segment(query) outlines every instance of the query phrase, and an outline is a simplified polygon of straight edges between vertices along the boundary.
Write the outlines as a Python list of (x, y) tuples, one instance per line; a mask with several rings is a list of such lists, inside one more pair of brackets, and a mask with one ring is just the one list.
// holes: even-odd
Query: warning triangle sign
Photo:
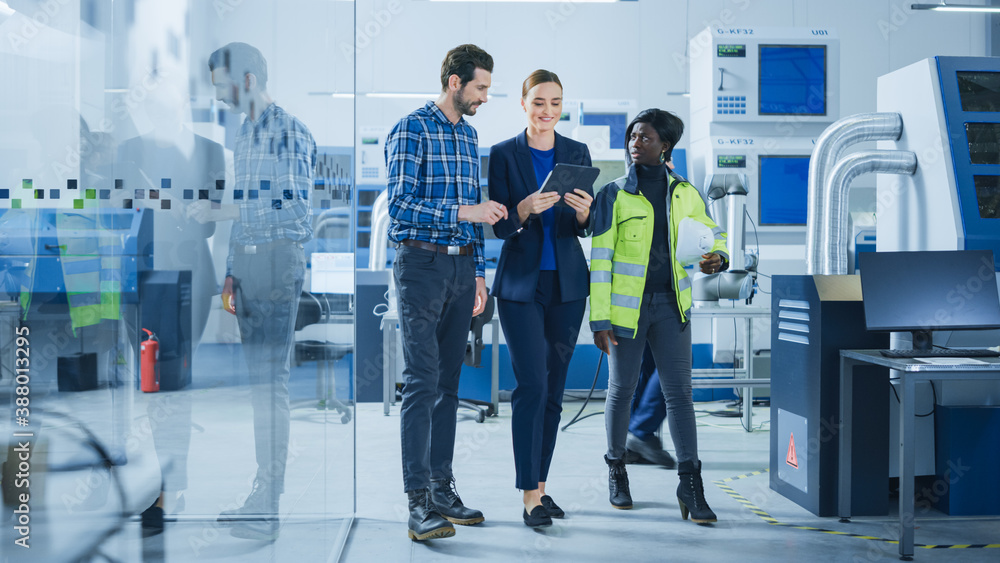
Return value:
[(790, 466), (797, 469), (798, 467), (797, 458), (795, 449), (794, 434), (790, 434), (789, 444), (788, 451), (786, 457), (786, 463)]

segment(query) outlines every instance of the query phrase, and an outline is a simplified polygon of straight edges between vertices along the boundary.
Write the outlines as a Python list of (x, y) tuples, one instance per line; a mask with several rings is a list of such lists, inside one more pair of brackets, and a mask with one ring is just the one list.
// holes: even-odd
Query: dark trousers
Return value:
[(667, 415), (665, 402), (651, 349), (648, 342), (644, 352), (637, 391), (632, 403), (632, 412), (629, 423), (629, 433), (643, 440), (653, 437), (662, 424)]
[(294, 328), (306, 265), (302, 244), (285, 240), (261, 246), (255, 254), (235, 253), (232, 272), (234, 280), (236, 311), (244, 355), (249, 373), (253, 411), (257, 477), (270, 485), (279, 493), (283, 491), (290, 427), (290, 411), (288, 385), (290, 373), (290, 356), (294, 335)]
[(512, 435), (516, 474), (516, 488), (523, 490), (537, 490), (539, 482), (545, 482), (553, 454), (562, 408), (562, 401), (568, 366), (572, 356), (586, 305), (585, 299), (562, 303), (560, 295), (557, 274), (553, 271), (540, 271), (534, 302), (526, 303), (497, 299), (498, 309), (517, 384), (512, 394)]
[(453, 477), (452, 469), (457, 417), (459, 378), (472, 318), (475, 296), (475, 266), (472, 256), (452, 256), (409, 246), (399, 246), (394, 263), (394, 278), (398, 295), (399, 319), (402, 332), (404, 362), (401, 413), (401, 442), (404, 491), (428, 489), (431, 479), (449, 479)]

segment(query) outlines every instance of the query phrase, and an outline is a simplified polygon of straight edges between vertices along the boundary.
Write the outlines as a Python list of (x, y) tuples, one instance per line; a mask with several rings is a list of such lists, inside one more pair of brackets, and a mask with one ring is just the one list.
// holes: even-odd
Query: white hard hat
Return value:
[(704, 224), (687, 216), (679, 223), (675, 258), (685, 266), (698, 263), (704, 254), (711, 252), (714, 245), (714, 236), (712, 230)]

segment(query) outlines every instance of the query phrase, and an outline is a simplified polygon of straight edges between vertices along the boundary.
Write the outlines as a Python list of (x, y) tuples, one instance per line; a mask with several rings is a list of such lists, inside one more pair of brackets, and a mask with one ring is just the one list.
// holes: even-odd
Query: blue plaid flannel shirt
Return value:
[(236, 137), (234, 153), (235, 182), (234, 201), (239, 207), (240, 219), (233, 221), (227, 264), (227, 277), (231, 274), (236, 245), (251, 245), (269, 243), (283, 238), (301, 242), (309, 240), (312, 234), (310, 196), (317, 149), (313, 136), (305, 124), (272, 102), (255, 121), (247, 117), (242, 124)]
[(411, 239), (442, 245), (464, 246), (473, 243), (476, 277), (485, 277), (484, 244), (483, 230), (481, 224), (457, 220), (459, 205), (475, 205), (480, 203), (478, 138), (475, 129), (463, 118), (456, 124), (452, 124), (434, 102), (430, 101), (398, 122), (387, 137), (385, 149), (389, 198), (389, 239), (395, 242)]

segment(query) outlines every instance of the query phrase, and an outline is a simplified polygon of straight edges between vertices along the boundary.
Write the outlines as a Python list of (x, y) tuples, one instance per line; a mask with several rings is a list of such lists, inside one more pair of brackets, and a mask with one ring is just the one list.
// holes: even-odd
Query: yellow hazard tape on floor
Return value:
[[(813, 531), (833, 535), (844, 536), (893, 544), (898, 544), (898, 540), (893, 540), (872, 536), (863, 535), (846, 532), (780, 522), (762, 509), (756, 506), (729, 486), (728, 483), (768, 473), (769, 469), (748, 473), (725, 479), (714, 481), (714, 484), (736, 501), (741, 504), (768, 524), (802, 530)], [(993, 544), (968, 544), (946, 545), (933, 545), (915, 544), (915, 547), (926, 549), (959, 549), (982, 548), (1000, 548), (1000, 543)]]

